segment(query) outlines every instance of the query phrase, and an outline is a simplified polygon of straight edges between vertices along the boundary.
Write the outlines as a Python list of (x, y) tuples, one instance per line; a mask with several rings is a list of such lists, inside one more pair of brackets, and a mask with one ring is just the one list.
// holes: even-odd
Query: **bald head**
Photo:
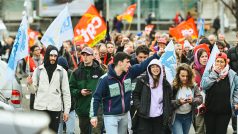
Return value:
[(212, 34), (208, 36), (208, 39), (211, 44), (215, 44), (216, 40), (216, 36)]

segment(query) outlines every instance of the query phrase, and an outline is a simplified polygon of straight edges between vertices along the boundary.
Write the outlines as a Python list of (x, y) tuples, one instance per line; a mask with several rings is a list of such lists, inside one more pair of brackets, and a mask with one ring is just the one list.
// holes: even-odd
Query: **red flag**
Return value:
[(136, 10), (136, 4), (132, 4), (134, 5), (130, 5), (125, 12), (121, 15), (117, 16), (117, 17), (120, 21), (121, 19), (125, 20), (130, 23), (132, 22), (135, 10)]
[(177, 26), (174, 28), (170, 28), (169, 31), (170, 35), (171, 35), (179, 42), (180, 42), (184, 41), (184, 37), (189, 36), (191, 36), (193, 39), (198, 37), (198, 32), (193, 18), (190, 18), (190, 19), (181, 23)]
[(106, 28), (107, 30), (106, 24), (99, 14), (95, 7), (92, 4), (87, 11), (82, 17), (74, 29), (74, 41), (76, 45), (86, 44), (91, 47), (92, 47), (97, 44), (100, 40), (104, 39), (104, 38), (106, 34)]

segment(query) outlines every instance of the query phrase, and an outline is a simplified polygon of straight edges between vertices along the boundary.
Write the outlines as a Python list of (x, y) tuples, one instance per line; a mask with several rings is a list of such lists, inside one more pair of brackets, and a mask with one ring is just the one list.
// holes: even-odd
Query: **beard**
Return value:
[(52, 64), (55, 64), (56, 60), (50, 60), (51, 65)]

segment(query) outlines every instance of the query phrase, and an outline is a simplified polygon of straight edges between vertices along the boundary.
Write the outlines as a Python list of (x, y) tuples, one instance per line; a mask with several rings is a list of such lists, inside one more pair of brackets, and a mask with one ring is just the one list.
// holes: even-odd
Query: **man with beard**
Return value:
[[(56, 131), (57, 133), (60, 120), (60, 114), (63, 109), (64, 112), (63, 117), (66, 122), (68, 119), (71, 103), (71, 99), (68, 80), (67, 73), (65, 69), (59, 65), (57, 65), (58, 53), (58, 51), (56, 47), (51, 45), (47, 47), (45, 55), (43, 64), (36, 68), (32, 76), (33, 77), (29, 76), (27, 79), (28, 88), (31, 92), (36, 94), (35, 98), (34, 107), (35, 110), (44, 112), (48, 114), (50, 118), (51, 122), (50, 121), (49, 128), (52, 129), (55, 133)], [(63, 107), (64, 109), (61, 108)]]

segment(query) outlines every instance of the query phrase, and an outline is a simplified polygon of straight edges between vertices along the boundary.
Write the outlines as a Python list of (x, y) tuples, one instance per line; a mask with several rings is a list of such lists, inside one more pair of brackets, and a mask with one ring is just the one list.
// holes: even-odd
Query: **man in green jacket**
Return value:
[(95, 128), (92, 129), (89, 116), (90, 105), (92, 97), (92, 95), (95, 91), (98, 80), (104, 73), (104, 72), (99, 63), (95, 60), (94, 59), (93, 51), (94, 50), (89, 47), (85, 47), (82, 51), (81, 53), (83, 61), (79, 65), (78, 69), (75, 70), (72, 74), (69, 81), (71, 94), (76, 100), (76, 105), (75, 109), (79, 119), (79, 125), (81, 133), (82, 134), (88, 134), (91, 130), (91, 128), (94, 134), (101, 134), (101, 130), (102, 126), (100, 125)]

